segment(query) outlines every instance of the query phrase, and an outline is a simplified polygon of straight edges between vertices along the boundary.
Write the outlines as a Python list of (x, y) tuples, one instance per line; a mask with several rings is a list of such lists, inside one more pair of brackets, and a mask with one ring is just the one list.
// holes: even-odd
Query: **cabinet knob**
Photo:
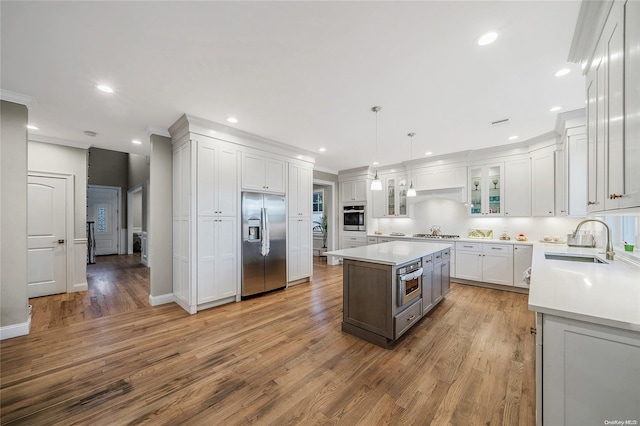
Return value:
[(550, 211), (547, 213), (551, 214), (554, 212)]
[(508, 215), (510, 213), (506, 212), (505, 211), (505, 215)]
[(561, 213), (566, 213), (566, 210), (561, 210)]

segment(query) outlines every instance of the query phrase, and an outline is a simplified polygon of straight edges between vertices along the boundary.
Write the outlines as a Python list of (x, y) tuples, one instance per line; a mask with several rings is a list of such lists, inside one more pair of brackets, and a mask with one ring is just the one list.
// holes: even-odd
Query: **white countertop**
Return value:
[(447, 243), (419, 242), (411, 241), (394, 241), (392, 242), (382, 243), (347, 249), (326, 252), (326, 255), (341, 257), (347, 259), (397, 266), (411, 261), (451, 247), (451, 244)]
[[(602, 249), (582, 248), (554, 244), (534, 243), (531, 281), (529, 295), (529, 309), (533, 311), (640, 332), (640, 267), (621, 260), (617, 256), (613, 261), (607, 260)], [(560, 253), (594, 254), (609, 263), (605, 264), (587, 263), (545, 259), (545, 252)]]

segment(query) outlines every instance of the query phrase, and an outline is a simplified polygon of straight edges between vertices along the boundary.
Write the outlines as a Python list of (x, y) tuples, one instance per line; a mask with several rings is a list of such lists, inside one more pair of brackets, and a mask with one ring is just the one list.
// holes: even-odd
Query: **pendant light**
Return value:
[[(377, 113), (381, 110), (381, 106), (375, 106), (370, 109), (376, 113), (376, 148), (374, 162), (373, 164), (376, 165), (378, 164), (377, 158), (378, 152), (378, 134), (377, 117)], [(378, 176), (377, 169), (376, 170), (374, 179), (371, 184), (371, 191), (382, 191), (382, 183)]]
[[(407, 192), (407, 197), (415, 197), (416, 195), (416, 191), (414, 187), (413, 188), (412, 177), (411, 180), (410, 186)], [(408, 133), (408, 135), (411, 139), (410, 146), (410, 160), (412, 160), (412, 139), (415, 134), (415, 133), (411, 132), (413, 133)]]

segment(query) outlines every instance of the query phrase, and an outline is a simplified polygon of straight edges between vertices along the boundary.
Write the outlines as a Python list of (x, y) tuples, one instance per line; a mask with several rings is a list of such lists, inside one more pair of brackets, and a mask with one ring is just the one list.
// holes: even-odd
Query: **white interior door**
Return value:
[(28, 298), (66, 292), (66, 195), (66, 182), (63, 178), (28, 176)]
[(118, 226), (118, 202), (119, 192), (118, 188), (102, 187), (98, 187), (88, 186), (88, 210), (87, 214), (88, 220), (95, 222), (95, 237), (96, 255), (103, 255), (118, 254), (118, 235), (119, 231)]

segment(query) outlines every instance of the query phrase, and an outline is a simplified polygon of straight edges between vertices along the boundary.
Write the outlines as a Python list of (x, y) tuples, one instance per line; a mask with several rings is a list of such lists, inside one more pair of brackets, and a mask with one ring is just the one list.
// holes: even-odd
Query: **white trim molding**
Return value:
[(27, 322), (0, 327), (0, 340), (3, 340), (20, 336), (27, 335), (30, 333), (31, 314), (29, 316)]
[(149, 295), (149, 302), (151, 306), (156, 306), (169, 303), (175, 302), (175, 298), (172, 292), (171, 293), (165, 294), (157, 296)]
[(37, 105), (35, 98), (30, 96), (10, 91), (4, 89), (0, 89), (0, 99), (6, 101), (24, 105), (30, 110)]
[(87, 246), (88, 242), (87, 238), (76, 238), (73, 240), (74, 254), (74, 272), (73, 287), (69, 291), (73, 292), (84, 291), (88, 290), (88, 286), (86, 270), (87, 258)]

